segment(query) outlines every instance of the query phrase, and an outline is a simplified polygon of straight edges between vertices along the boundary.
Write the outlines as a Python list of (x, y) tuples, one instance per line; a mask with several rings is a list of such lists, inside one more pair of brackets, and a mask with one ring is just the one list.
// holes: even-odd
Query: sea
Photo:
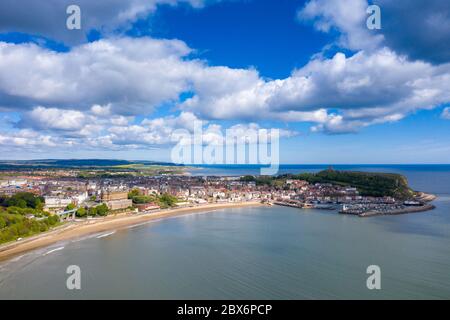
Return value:
[[(333, 169), (400, 173), (405, 175), (413, 189), (437, 195), (433, 211), (401, 215), (364, 218), (339, 214), (331, 210), (302, 209), (274, 206), (225, 209), (170, 218), (66, 241), (33, 251), (0, 264), (0, 299), (289, 299), (450, 299), (450, 165), (334, 165)], [(233, 175), (258, 174), (260, 168), (256, 166), (211, 166), (191, 169), (193, 175)], [(289, 165), (280, 167), (280, 173), (316, 172), (329, 167), (320, 165)], [(366, 282), (374, 275), (367, 270), (371, 266), (378, 266), (379, 289), (369, 289)], [(79, 267), (80, 289), (69, 289), (73, 279), (70, 266)]]

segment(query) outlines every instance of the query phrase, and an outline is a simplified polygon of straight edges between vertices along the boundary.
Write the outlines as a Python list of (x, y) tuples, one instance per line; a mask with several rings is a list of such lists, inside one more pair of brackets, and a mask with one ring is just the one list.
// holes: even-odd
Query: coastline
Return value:
[[(167, 209), (150, 213), (139, 214), (131, 213), (123, 213), (98, 219), (91, 219), (83, 221), (70, 222), (57, 227), (49, 231), (26, 238), (19, 241), (4, 244), (0, 246), (0, 262), (10, 259), (18, 255), (62, 241), (78, 238), (84, 236), (113, 230), (140, 224), (150, 221), (155, 220), (179, 216), (199, 212), (231, 208), (262, 206), (265, 205), (258, 201), (248, 201), (250, 202), (227, 203), (198, 205), (193, 207), (187, 207), (171, 209)], [(358, 214), (359, 217), (370, 217), (384, 215), (395, 215), (427, 211), (436, 208), (431, 203), (437, 196), (421, 192), (420, 195), (421, 200), (425, 200), (428, 203), (419, 207), (413, 207), (386, 212), (369, 211), (362, 214)]]
[(59, 242), (101, 232), (110, 231), (120, 228), (136, 225), (154, 220), (180, 216), (198, 212), (232, 208), (263, 206), (260, 202), (254, 202), (246, 202), (234, 203), (201, 205), (193, 207), (182, 208), (162, 210), (157, 212), (145, 214), (124, 214), (116, 216), (111, 216), (96, 220), (88, 220), (81, 222), (76, 222), (61, 226), (49, 231), (16, 242), (0, 245), (0, 262), (10, 259), (18, 255)]

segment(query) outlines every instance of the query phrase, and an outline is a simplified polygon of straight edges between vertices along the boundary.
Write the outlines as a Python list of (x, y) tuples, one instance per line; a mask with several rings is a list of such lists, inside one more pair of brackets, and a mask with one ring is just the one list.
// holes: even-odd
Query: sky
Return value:
[[(397, 163), (401, 164), (450, 163), (450, 2), (437, 0), (380, 0), (376, 1), (358, 0), (98, 0), (1, 0), (0, 5), (0, 159), (99, 158), (170, 161), (171, 150), (177, 142), (174, 132), (181, 129), (192, 133), (195, 123), (202, 122), (204, 143), (215, 142), (224, 131), (243, 132), (249, 129), (280, 129), (280, 162), (289, 164), (340, 163)], [(66, 25), (68, 5), (78, 5), (81, 12), (81, 30), (69, 30)], [(369, 29), (366, 23), (371, 14), (366, 11), (371, 4), (380, 7), (381, 29)]]

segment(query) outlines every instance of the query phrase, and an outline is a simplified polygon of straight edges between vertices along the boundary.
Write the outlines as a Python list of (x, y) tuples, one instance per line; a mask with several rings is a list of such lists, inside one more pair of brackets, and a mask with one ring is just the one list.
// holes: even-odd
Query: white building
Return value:
[(44, 196), (45, 202), (45, 209), (53, 209), (64, 208), (73, 202), (72, 198), (64, 197), (58, 197), (50, 196), (46, 196), (45, 198)]
[(13, 180), (9, 180), (8, 183), (9, 186), (23, 186), (27, 184), (29, 182), (25, 179), (17, 179)]
[(88, 200), (88, 194), (87, 192), (83, 192), (77, 195), (72, 196), (72, 199), (76, 204), (80, 204)]

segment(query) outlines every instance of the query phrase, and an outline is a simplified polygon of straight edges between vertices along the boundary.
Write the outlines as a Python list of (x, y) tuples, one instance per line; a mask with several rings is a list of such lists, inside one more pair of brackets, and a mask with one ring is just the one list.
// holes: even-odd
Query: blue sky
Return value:
[(316, 53), (332, 39), (327, 34), (318, 34), (310, 27), (297, 22), (296, 13), (301, 5), (300, 1), (286, 1), (260, 0), (258, 1), (238, 1), (224, 2), (199, 10), (194, 10), (186, 6), (175, 9), (166, 6), (160, 9), (154, 16), (137, 25), (142, 28), (150, 30), (149, 34), (161, 38), (174, 38), (183, 39), (189, 46), (198, 50), (199, 56), (208, 60), (211, 65), (224, 65), (236, 68), (242, 68), (255, 67), (264, 77), (275, 78), (283, 78), (288, 77), (294, 68), (300, 67), (307, 63), (312, 55)]
[[(282, 163), (448, 163), (450, 158), (450, 111), (450, 5), (436, 0), (428, 1), (425, 7), (421, 1), (397, 1), (395, 5), (386, 0), (372, 1), (381, 8), (382, 30), (369, 30), (366, 25), (368, 1), (364, 0), (331, 1), (249, 0), (238, 1), (167, 0), (99, 1), (96, 6), (86, 0), (72, 1), (18, 1), (4, 0), (0, 7), (0, 159), (66, 158), (110, 158), (168, 160), (174, 143), (170, 135), (177, 129), (192, 130), (193, 121), (202, 121), (209, 138), (219, 131), (252, 128), (277, 128), (281, 130), (280, 158)], [(65, 9), (69, 3), (81, 6), (82, 30), (67, 30)]]

